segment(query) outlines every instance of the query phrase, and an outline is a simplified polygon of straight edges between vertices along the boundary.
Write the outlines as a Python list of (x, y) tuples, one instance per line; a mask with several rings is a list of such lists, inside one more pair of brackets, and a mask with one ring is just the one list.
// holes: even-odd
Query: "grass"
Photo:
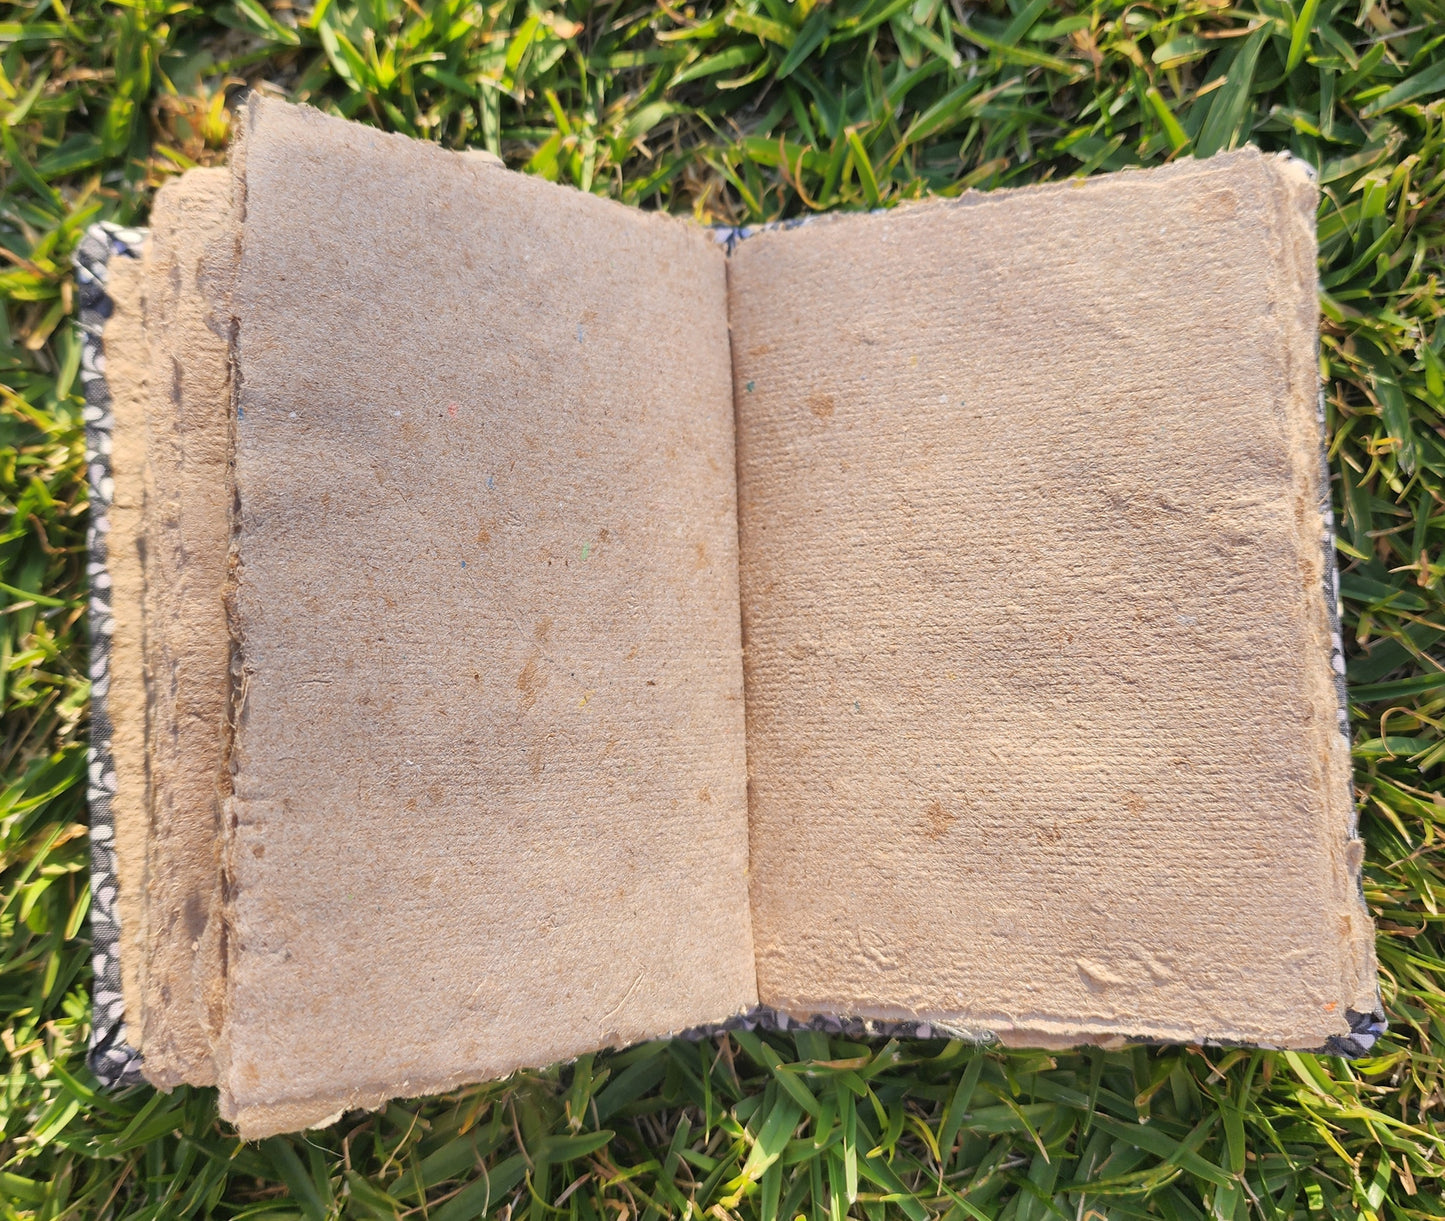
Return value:
[[(1439, 0), (1112, 2), (885, 0), (749, 0), (713, 6), (379, 0), (346, 2), (18, 0), (0, 11), (0, 617), (0, 1043), (0, 1213), (5, 1217), (393, 1217), (656, 1221), (664, 1217), (1042, 1221), (1046, 1218), (1438, 1218), (1445, 1215), (1445, 853), (1445, 328), (1440, 281), (1445, 240), (1445, 5)], [(210, 1091), (98, 1093), (84, 1066), (89, 984), (83, 779), (86, 726), (84, 480), (69, 253), (94, 219), (143, 220), (150, 191), (173, 172), (222, 159), (235, 93), (260, 82), (356, 119), (456, 146), (488, 146), (518, 168), (641, 205), (737, 223), (1069, 176), (1255, 144), (1293, 151), (1319, 167), (1323, 346), (1350, 662), (1356, 780), (1391, 1033), (1368, 1061), (1192, 1047), (1042, 1055), (937, 1043), (859, 1043), (807, 1034), (649, 1045), (345, 1120), (325, 1131), (244, 1146), (218, 1122)]]

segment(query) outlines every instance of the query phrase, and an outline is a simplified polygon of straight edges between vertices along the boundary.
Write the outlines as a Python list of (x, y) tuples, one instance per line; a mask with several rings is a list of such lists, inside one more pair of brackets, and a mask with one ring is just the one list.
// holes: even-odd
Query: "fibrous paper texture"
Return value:
[(233, 631), (238, 665), (228, 833), (229, 1010), (220, 1048), (222, 1104), (246, 1129), (311, 1121), (345, 1106), (364, 1105), (659, 1035), (742, 1010), (756, 1001), (746, 895), (747, 849), (731, 402), (722, 252), (704, 231), (301, 110), (255, 102), (243, 116), (245, 209), (232, 309), (237, 327)]
[(1150, 1038), (1364, 1051), (1379, 1028), (1369, 919), (1359, 893), (1316, 400), (1313, 185), (1299, 164), (1254, 153), (764, 231), (737, 241), (276, 101), (250, 100), (229, 171), (187, 176), (159, 199), (145, 260), (118, 277), (115, 520), (138, 561), (116, 571), (115, 775), (143, 789), (97, 801), (98, 827), (117, 822), (119, 954), (104, 963), (149, 1079), (219, 1083), (223, 1114), (251, 1136), (323, 1122), (337, 1112), (728, 1020), (952, 1031), (1037, 1046)]
[(729, 263), (738, 438), (753, 857), (752, 904), (761, 1000), (787, 1010), (933, 1017), (1031, 1044), (1124, 1036), (1314, 1047), (1374, 1003), (1373, 931), (1362, 901), (1325, 584), (1315, 356), (1314, 189), (1302, 164), (1248, 152), (1148, 172), (821, 222), (744, 241)]
[(149, 723), (147, 761), (151, 778), (145, 885), (145, 965), (140, 1010), (147, 1077), (168, 1088), (182, 1081), (214, 1083), (213, 1043), (220, 1029), (224, 1000), (219, 770), (229, 683), (230, 652), (222, 593), (226, 579), (231, 491), (229, 484), (229, 319), (208, 296), (225, 255), (231, 176), (222, 170), (201, 170), (162, 187), (152, 208), (150, 248), (143, 285), (143, 312), (148, 350), (147, 497), (144, 538), (145, 630)]

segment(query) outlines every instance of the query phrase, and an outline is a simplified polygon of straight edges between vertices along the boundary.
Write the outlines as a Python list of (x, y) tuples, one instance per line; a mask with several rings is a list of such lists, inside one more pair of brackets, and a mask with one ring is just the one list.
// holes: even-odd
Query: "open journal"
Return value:
[(219, 1085), (222, 1112), (246, 1137), (727, 1020), (881, 1025), (1031, 1046), (1187, 1040), (1362, 1053), (1380, 1030), (1371, 922), (1361, 897), (1318, 402), (1313, 181), (1302, 163), (1256, 152), (745, 232), (713, 230), (509, 172), (484, 154), (457, 154), (254, 95), (240, 110), (230, 169), (191, 170), (156, 196), (150, 231), (99, 230), (80, 252), (95, 501), (96, 1070), (106, 1079)]

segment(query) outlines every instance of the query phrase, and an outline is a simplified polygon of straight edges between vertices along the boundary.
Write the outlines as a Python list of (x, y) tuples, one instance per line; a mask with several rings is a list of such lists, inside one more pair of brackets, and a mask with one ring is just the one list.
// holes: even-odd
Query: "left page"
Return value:
[(145, 577), (144, 630), (147, 679), (147, 775), (142, 984), (139, 1019), (127, 1025), (137, 1033), (147, 1079), (162, 1088), (215, 1082), (213, 1048), (224, 1004), (218, 781), (228, 684), (229, 651), (222, 593), (227, 571), (228, 513), (228, 326), (207, 304), (205, 290), (218, 271), (211, 263), (227, 230), (230, 178), (223, 169), (196, 169), (163, 187), (154, 200), (145, 275), (144, 317), (148, 354), (147, 493), (142, 552)]
[(486, 162), (253, 96), (239, 116), (240, 144), (233, 152), (239, 248), (231, 305), (235, 386), (232, 570), (233, 704), (225, 826), (227, 1012), (217, 1052), (222, 1111), (247, 1137), (323, 1122), (339, 1110), (434, 1091), (725, 1018), (756, 1003), (750, 928), (732, 406), (723, 254), (705, 230), (509, 172)]

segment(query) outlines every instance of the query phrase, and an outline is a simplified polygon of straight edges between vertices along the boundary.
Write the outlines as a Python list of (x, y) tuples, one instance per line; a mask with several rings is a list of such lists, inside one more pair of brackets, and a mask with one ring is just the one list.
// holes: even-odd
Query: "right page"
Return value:
[(1318, 411), (1314, 186), (1303, 164), (1246, 150), (1206, 161), (813, 222), (748, 236), (729, 259), (750, 788), (751, 897), (760, 1001), (789, 1013), (923, 1019), (1033, 1045), (1134, 1038), (1344, 1048), (1377, 1009), (1372, 929), (1360, 892)]

